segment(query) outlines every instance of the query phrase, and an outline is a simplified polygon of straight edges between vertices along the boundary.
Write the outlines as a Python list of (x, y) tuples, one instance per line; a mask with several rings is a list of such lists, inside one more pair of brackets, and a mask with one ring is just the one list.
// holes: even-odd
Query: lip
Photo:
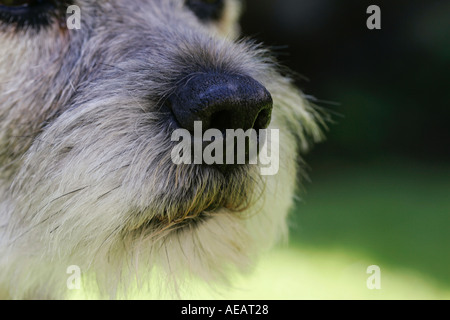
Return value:
[(213, 217), (216, 212), (206, 212), (206, 211), (194, 216), (188, 216), (174, 220), (170, 221), (166, 218), (162, 217), (154, 217), (138, 227), (128, 230), (137, 235), (142, 236), (147, 239), (157, 240), (162, 238), (173, 232), (178, 232), (182, 230), (187, 229), (191, 230), (195, 228), (209, 220)]

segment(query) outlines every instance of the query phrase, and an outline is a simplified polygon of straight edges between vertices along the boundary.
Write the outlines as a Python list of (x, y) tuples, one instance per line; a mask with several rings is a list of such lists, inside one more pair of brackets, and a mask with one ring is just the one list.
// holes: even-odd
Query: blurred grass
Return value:
[(234, 284), (233, 288), (224, 291), (212, 292), (202, 288), (193, 294), (186, 295), (185, 298), (191, 299), (260, 300), (329, 300), (338, 299), (367, 300), (388, 299), (392, 300), (403, 299), (409, 300), (422, 299), (450, 299), (450, 290), (438, 287), (425, 276), (409, 269), (394, 268), (381, 264), (381, 290), (371, 290), (367, 288), (366, 281), (370, 275), (366, 273), (367, 267), (371, 265), (373, 260), (360, 254), (343, 250), (322, 250), (290, 247), (273, 251), (263, 258), (254, 273), (245, 278), (239, 278)]
[(315, 182), (309, 186), (309, 192), (306, 196), (305, 204), (300, 204), (294, 214), (291, 238), (294, 244), (319, 248), (344, 248), (353, 252), (358, 252), (371, 257), (375, 264), (383, 264), (394, 267), (407, 268), (424, 274), (433, 279), (440, 285), (450, 288), (450, 165), (429, 165), (414, 163), (407, 159), (391, 159), (387, 161), (375, 161), (371, 163), (340, 167), (329, 170), (316, 169), (312, 175)]

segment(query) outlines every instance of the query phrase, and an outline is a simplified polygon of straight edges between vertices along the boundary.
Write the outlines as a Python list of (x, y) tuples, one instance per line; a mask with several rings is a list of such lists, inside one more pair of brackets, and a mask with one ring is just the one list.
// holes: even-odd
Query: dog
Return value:
[[(304, 171), (302, 156), (314, 143), (323, 140), (322, 116), (295, 85), (291, 75), (280, 66), (270, 52), (255, 41), (240, 38), (239, 20), (242, 4), (239, 0), (159, 0), (105, 1), (77, 0), (70, 3), (49, 0), (0, 2), (0, 157), (1, 173), (0, 196), (0, 297), (6, 299), (62, 299), (68, 296), (68, 266), (78, 266), (81, 277), (99, 288), (99, 294), (114, 298), (136, 284), (143, 290), (152, 290), (156, 284), (141, 285), (151, 278), (176, 287), (185, 277), (194, 277), (210, 283), (224, 282), (232, 272), (249, 270), (259, 255), (286, 236), (288, 213)], [(280, 168), (276, 175), (261, 175), (257, 165), (215, 165), (174, 163), (170, 158), (175, 144), (171, 137), (176, 130), (185, 129), (191, 132), (195, 121), (203, 123), (203, 129), (256, 129), (279, 130), (279, 141), (271, 141), (270, 150), (279, 150)], [(68, 22), (72, 16), (68, 6), (79, 8), (80, 28), (71, 28)]]

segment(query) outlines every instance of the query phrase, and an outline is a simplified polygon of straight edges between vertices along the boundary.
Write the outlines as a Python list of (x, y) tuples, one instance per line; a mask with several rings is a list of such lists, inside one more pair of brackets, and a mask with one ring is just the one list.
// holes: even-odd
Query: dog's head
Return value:
[[(165, 0), (101, 1), (80, 0), (69, 3), (47, 0), (0, 1), (0, 133), (2, 176), (2, 214), (7, 224), (7, 244), (18, 249), (21, 255), (36, 254), (44, 261), (77, 264), (85, 268), (108, 268), (139, 263), (145, 266), (159, 264), (171, 273), (190, 271), (206, 278), (221, 276), (232, 266), (244, 267), (259, 249), (268, 247), (285, 230), (286, 216), (293, 196), (301, 150), (307, 149), (310, 141), (322, 138), (316, 114), (286, 76), (281, 74), (267, 50), (251, 41), (237, 41), (240, 2), (236, 0)], [(275, 175), (263, 176), (259, 169), (264, 164), (220, 165), (175, 163), (171, 156), (177, 144), (172, 140), (174, 132), (183, 128), (193, 135), (195, 122), (203, 123), (203, 129), (260, 129), (279, 130), (279, 139), (269, 142), (269, 152), (279, 150), (280, 167)]]

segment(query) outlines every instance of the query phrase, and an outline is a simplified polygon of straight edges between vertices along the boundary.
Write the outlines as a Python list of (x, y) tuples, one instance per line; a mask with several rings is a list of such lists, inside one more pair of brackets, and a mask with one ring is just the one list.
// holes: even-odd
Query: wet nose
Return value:
[(202, 73), (192, 77), (182, 85), (178, 87), (168, 100), (170, 108), (178, 123), (181, 127), (192, 132), (194, 131), (194, 123), (201, 120), (203, 130), (212, 129), (218, 129), (225, 133), (225, 129), (242, 129), (246, 132), (249, 128), (258, 130), (267, 128), (270, 124), (273, 101), (271, 96), (267, 89), (261, 84), (249, 76), (221, 74), (217, 73)]

